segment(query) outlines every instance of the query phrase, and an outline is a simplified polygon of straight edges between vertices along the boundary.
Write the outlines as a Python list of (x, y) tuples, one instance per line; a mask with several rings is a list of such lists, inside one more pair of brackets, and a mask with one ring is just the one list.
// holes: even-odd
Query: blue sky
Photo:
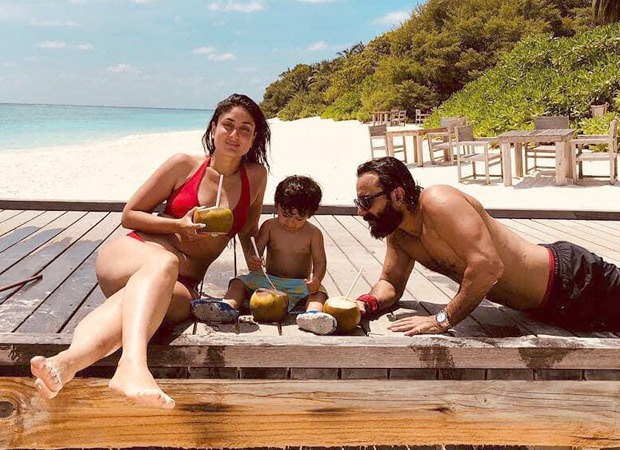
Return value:
[(0, 102), (198, 108), (211, 108), (222, 98), (233, 92), (243, 92), (260, 102), (266, 87), (283, 72), (299, 63), (311, 63), (335, 57), (338, 52), (360, 42), (366, 43), (408, 19), (412, 10), (421, 0), (58, 0), (0, 0)]

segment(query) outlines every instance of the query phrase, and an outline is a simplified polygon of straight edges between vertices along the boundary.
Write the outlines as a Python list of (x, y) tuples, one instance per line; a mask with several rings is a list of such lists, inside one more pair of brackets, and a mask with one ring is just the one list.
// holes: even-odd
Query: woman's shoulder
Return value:
[(192, 172), (200, 166), (205, 159), (204, 155), (192, 155), (184, 153), (178, 153), (171, 156), (162, 164), (161, 168), (175, 173), (181, 176), (190, 172)]
[(166, 162), (172, 165), (190, 165), (192, 166), (203, 163), (205, 159), (204, 155), (191, 154), (183, 153), (176, 153), (168, 158)]
[(265, 166), (261, 164), (252, 162), (246, 162), (245, 164), (244, 162), (244, 167), (249, 176), (251, 176), (265, 178), (267, 177), (267, 170)]

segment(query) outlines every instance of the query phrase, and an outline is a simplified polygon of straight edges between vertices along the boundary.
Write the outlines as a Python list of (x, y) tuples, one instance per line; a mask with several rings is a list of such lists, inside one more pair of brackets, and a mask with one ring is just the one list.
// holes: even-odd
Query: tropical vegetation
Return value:
[(374, 39), (367, 44), (359, 43), (337, 54), (336, 58), (312, 64), (300, 64), (282, 73), (276, 81), (267, 87), (261, 106), (269, 117), (277, 116), (287, 120), (318, 115), (331, 118), (368, 120), (370, 111), (397, 108), (407, 110), (410, 117), (416, 108), (425, 109), (436, 107), (491, 68), (523, 38), (542, 33), (546, 36), (569, 37), (592, 26), (592, 5), (590, 0), (429, 0), (413, 10), (410, 19), (391, 31)]
[(568, 115), (574, 125), (581, 128), (587, 133), (605, 133), (613, 113), (601, 119), (589, 119), (591, 104), (611, 103), (611, 110), (620, 111), (620, 24), (601, 26), (587, 32), (580, 33), (572, 37), (555, 38), (551, 35), (537, 35), (529, 37), (517, 44), (513, 50), (502, 57), (496, 67), (489, 70), (441, 105), (427, 121), (429, 126), (436, 125), (442, 116), (465, 116), (479, 135), (492, 135), (506, 130), (531, 127), (535, 115)]

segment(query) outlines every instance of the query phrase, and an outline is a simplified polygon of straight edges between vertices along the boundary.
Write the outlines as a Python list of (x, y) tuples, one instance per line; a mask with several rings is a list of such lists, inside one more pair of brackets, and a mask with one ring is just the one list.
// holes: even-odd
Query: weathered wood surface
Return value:
[[(611, 333), (583, 334), (545, 325), (532, 320), (525, 314), (485, 301), (448, 336), (407, 338), (387, 330), (390, 323), (411, 313), (434, 314), (454, 296), (459, 286), (445, 277), (416, 265), (399, 307), (371, 322), (365, 322), (350, 336), (318, 337), (298, 330), (292, 316), (281, 324), (256, 324), (247, 316), (236, 326), (210, 326), (189, 322), (156, 338), (150, 357), (159, 367), (275, 367), (322, 368), (397, 369), (508, 369), (619, 370), (620, 366), (612, 356), (618, 349), (618, 336)], [(120, 225), (120, 213), (99, 211), (46, 211), (5, 209), (0, 212), (0, 285), (8, 285), (37, 274), (43, 274), (42, 280), (0, 292), (0, 366), (27, 364), (27, 359), (35, 353), (49, 354), (67, 346), (77, 322), (104, 300), (94, 273), (97, 251), (104, 243), (126, 232)], [(328, 272), (323, 282), (331, 295), (342, 295), (347, 291), (359, 269), (365, 268), (352, 293), (353, 297), (365, 292), (379, 278), (386, 244), (370, 237), (364, 220), (352, 215), (317, 215), (312, 220), (324, 233), (328, 260)], [(545, 242), (566, 239), (591, 249), (612, 262), (620, 263), (620, 222), (597, 220), (534, 219), (498, 219), (505, 225), (532, 242)], [(203, 291), (211, 295), (222, 295), (235, 270), (235, 255), (239, 274), (247, 270), (239, 247), (236, 252), (231, 244), (206, 274)], [(113, 357), (103, 361), (102, 365), (115, 364)]]
[[(281, 336), (276, 331), (267, 337), (264, 333), (217, 333), (201, 335), (180, 334), (170, 342), (152, 344), (149, 349), (149, 363), (156, 367), (237, 367), (368, 368), (523, 369), (619, 369), (620, 339), (591, 338), (587, 339), (551, 337), (469, 338), (442, 336), (417, 336), (410, 338), (402, 336), (373, 337), (361, 336), (325, 336), (303, 335), (295, 337), (284, 331)], [(0, 335), (0, 366), (27, 365), (31, 357), (40, 354), (54, 354), (69, 344), (71, 336), (67, 334), (35, 334), (14, 333)], [(97, 365), (115, 365), (117, 355), (104, 360)], [(296, 328), (293, 324), (286, 327)]]
[(110, 391), (103, 380), (75, 380), (53, 400), (45, 401), (36, 394), (31, 380), (20, 378), (0, 378), (0, 429), (11, 431), (0, 435), (0, 447), (10, 449), (20, 448), (107, 447), (159, 446), (181, 448), (241, 448), (301, 446), (433, 445), (444, 444), (533, 445), (587, 447), (611, 447), (620, 444), (620, 390), (617, 382), (562, 381), (547, 382), (507, 381), (424, 381), (419, 382), (358, 380), (341, 381), (221, 380), (161, 380), (160, 385), (178, 402), (175, 410), (156, 410), (134, 405)]

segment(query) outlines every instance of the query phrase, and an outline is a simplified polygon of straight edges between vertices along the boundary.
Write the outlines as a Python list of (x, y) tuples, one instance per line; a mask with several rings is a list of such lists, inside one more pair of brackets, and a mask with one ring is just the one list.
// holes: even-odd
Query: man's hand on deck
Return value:
[(391, 324), (388, 328), (394, 332), (405, 332), (404, 336), (411, 336), (419, 334), (432, 334), (443, 333), (444, 331), (438, 324), (434, 316), (412, 316), (410, 317), (404, 318), (397, 320)]

